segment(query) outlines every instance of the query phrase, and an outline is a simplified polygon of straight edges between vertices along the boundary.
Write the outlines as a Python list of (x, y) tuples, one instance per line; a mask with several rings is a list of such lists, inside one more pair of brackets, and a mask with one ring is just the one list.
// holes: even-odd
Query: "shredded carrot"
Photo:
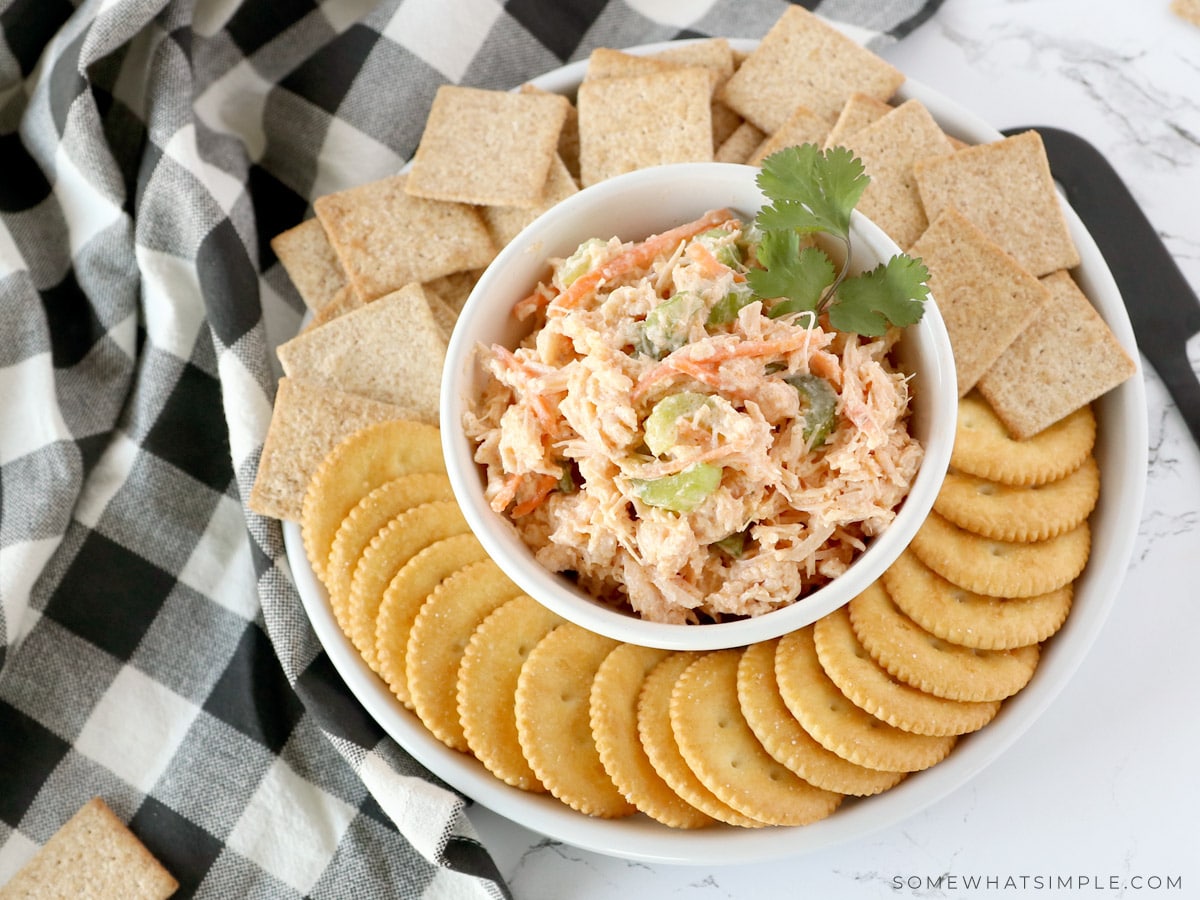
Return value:
[(557, 437), (559, 429), (559, 422), (550, 404), (550, 400), (545, 396), (539, 395), (530, 398), (533, 404), (533, 410), (547, 437), (552, 440)]
[(729, 266), (719, 261), (711, 251), (704, 245), (698, 242), (688, 244), (686, 255), (700, 266), (702, 274), (711, 279), (715, 279), (727, 273), (732, 273), (734, 282), (743, 282), (747, 279), (742, 273), (736, 272)]
[(810, 372), (829, 381), (839, 388), (842, 383), (842, 368), (840, 360), (836, 355), (824, 350), (819, 350), (812, 353), (808, 359)]
[(661, 381), (674, 375), (686, 375), (696, 380), (714, 387), (719, 387), (719, 375), (715, 368), (709, 368), (685, 357), (681, 357), (677, 359), (666, 361), (645, 373), (636, 384), (631, 394), (631, 401), (636, 404), (642, 400), (651, 387)]
[[(491, 347), (494, 356), (502, 365), (528, 379), (536, 378), (543, 374), (547, 374), (547, 367), (532, 360), (523, 359), (502, 345), (496, 344)], [(560, 424), (548, 397), (527, 391), (527, 395), (536, 416), (544, 431), (553, 438), (558, 432)]]
[(511, 503), (524, 480), (524, 475), (520, 473), (514, 473), (506, 478), (502, 487), (492, 499), (489, 504), (495, 512), (502, 513)]
[(554, 295), (553, 289), (544, 284), (540, 283), (533, 293), (514, 304), (512, 311), (515, 318), (522, 321), (547, 304)]
[(500, 344), (493, 344), (491, 350), (496, 359), (506, 367), (527, 377), (537, 377), (540, 373), (534, 367), (531, 361), (523, 360), (512, 351)]
[(732, 343), (723, 343), (716, 346), (712, 354), (702, 359), (694, 359), (694, 361), (708, 365), (717, 364), (729, 359), (751, 357), (782, 355), (801, 348), (809, 341), (805, 329), (797, 329), (795, 334), (785, 338), (768, 341), (745, 340)]
[(721, 387), (721, 379), (717, 370), (721, 363), (732, 359), (752, 357), (781, 355), (800, 349), (808, 342), (807, 329), (797, 329), (795, 334), (786, 338), (769, 341), (756, 341), (750, 340), (715, 345), (712, 354), (699, 359), (686, 352), (671, 354), (658, 365), (644, 374), (635, 386), (631, 396), (633, 402), (638, 403), (653, 385), (674, 374), (682, 374), (714, 387)]
[(635, 245), (604, 264), (593, 269), (576, 279), (567, 289), (550, 303), (550, 309), (566, 310), (577, 306), (597, 289), (600, 284), (610, 281), (631, 271), (648, 266), (656, 256), (669, 251), (681, 242), (728, 220), (733, 214), (727, 209), (709, 211), (699, 219), (651, 237)]
[(700, 266), (701, 272), (707, 277), (715, 279), (730, 268), (721, 263), (706, 246), (698, 242), (693, 242), (689, 244), (685, 255)]
[(513, 507), (511, 513), (512, 517), (517, 518), (530, 514), (541, 505), (558, 484), (559, 479), (551, 475), (540, 474), (536, 483), (534, 493), (530, 497)]

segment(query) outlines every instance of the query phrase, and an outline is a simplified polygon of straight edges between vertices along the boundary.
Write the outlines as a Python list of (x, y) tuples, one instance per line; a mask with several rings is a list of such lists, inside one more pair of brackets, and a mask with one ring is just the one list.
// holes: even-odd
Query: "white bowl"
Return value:
[[(843, 605), (873, 582), (907, 545), (928, 514), (948, 466), (956, 421), (957, 393), (952, 353), (944, 322), (932, 301), (918, 325), (908, 327), (899, 345), (899, 362), (912, 377), (913, 412), (909, 427), (926, 452), (911, 490), (893, 523), (870, 543), (845, 573), (799, 601), (763, 615), (719, 623), (685, 625), (651, 622), (595, 599), (566, 578), (543, 568), (506, 518), (492, 510), (484, 496), (484, 471), (473, 459), (475, 445), (460, 426), (482, 391), (487, 377), (478, 362), (478, 347), (497, 343), (513, 349), (530, 328), (510, 314), (514, 304), (531, 293), (548, 271), (548, 258), (567, 256), (588, 237), (638, 240), (692, 220), (710, 210), (727, 207), (748, 221), (765, 202), (756, 182), (757, 168), (723, 163), (691, 163), (643, 169), (593, 185), (552, 208), (525, 229), (491, 262), (467, 301), (448, 347), (441, 394), (442, 442), (452, 488), (470, 526), (492, 559), (522, 590), (564, 618), (590, 630), (621, 641), (670, 649), (704, 650), (745, 645), (797, 630)], [(851, 219), (852, 270), (870, 269), (901, 251), (880, 229), (856, 211)]]
[[(1102, 492), (1092, 518), (1092, 556), (1075, 589), (1071, 613), (1060, 632), (1044, 645), (1037, 673), (1026, 688), (1006, 702), (995, 720), (979, 732), (963, 737), (947, 759), (879, 796), (847, 800), (833, 816), (808, 826), (764, 829), (715, 828), (696, 830), (669, 829), (643, 815), (614, 820), (585, 817), (549, 795), (530, 793), (500, 782), (473, 757), (450, 749), (435, 738), (372, 671), (336, 623), (325, 592), (305, 557), (299, 525), (284, 522), (285, 551), (305, 610), (324, 651), (363, 709), (418, 761), (458, 791), (515, 822), (558, 841), (595, 852), (648, 863), (711, 866), (716, 859), (724, 865), (749, 864), (812, 855), (897, 825), (966, 785), (1011, 747), (1059, 696), (1089, 652), (1111, 613), (1134, 551), (1145, 488), (1148, 451), (1145, 386), (1140, 372), (1095, 403), (1099, 431), (1095, 453), (1101, 470)], [(1082, 261), (1072, 273), (1133, 359), (1140, 359), (1125, 305), (1104, 259), (1079, 217), (1064, 201), (1063, 208)], [(948, 133), (972, 142), (998, 140), (1002, 135), (987, 123), (927, 85), (909, 79), (896, 99), (920, 99)], [(584, 76), (586, 59), (548, 72), (532, 83), (544, 90), (571, 95)], [(629, 48), (632, 53), (651, 54), (677, 45), (668, 43)], [(737, 51), (750, 52), (757, 42), (735, 38), (730, 41)]]

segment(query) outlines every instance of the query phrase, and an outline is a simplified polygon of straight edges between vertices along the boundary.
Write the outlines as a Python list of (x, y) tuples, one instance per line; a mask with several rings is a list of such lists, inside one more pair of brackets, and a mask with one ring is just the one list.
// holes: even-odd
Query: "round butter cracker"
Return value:
[(741, 813), (769, 825), (807, 825), (830, 815), (842, 801), (844, 795), (816, 788), (774, 759), (761, 745), (743, 716), (738, 698), (738, 667), (741, 651), (733, 649), (707, 653), (692, 663), (675, 682), (670, 702), (671, 726), (681, 753), (699, 780), (720, 800)]
[(407, 646), (413, 623), (421, 607), (441, 582), (462, 568), (486, 558), (486, 553), (474, 535), (469, 531), (436, 541), (423, 549), (401, 566), (384, 591), (376, 620), (376, 658), (381, 676), (398, 699), (411, 709), (412, 702), (407, 682), (406, 667)]
[(937, 637), (949, 642), (976, 649), (1001, 650), (1039, 643), (1055, 634), (1066, 620), (1073, 599), (1073, 585), (1067, 585), (1050, 592), (1029, 597), (1005, 599), (978, 594), (949, 582), (925, 565), (909, 550), (905, 550), (882, 575), (883, 584), (896, 606), (919, 626)]
[(987, 402), (975, 391), (959, 400), (955, 440), (950, 464), (953, 469), (982, 478), (1014, 485), (1036, 485), (1061, 478), (1078, 468), (1092, 451), (1096, 435), (1096, 421), (1090, 406), (1083, 407), (1031, 438), (1024, 440), (1013, 439)]
[(1054, 591), (1069, 584), (1083, 571), (1090, 553), (1090, 530), (1086, 520), (1070, 531), (1040, 542), (1010, 542), (987, 539), (957, 527), (932, 511), (911, 541), (910, 548), (923, 563), (949, 581), (972, 592), (997, 597), (1014, 598), (1029, 597)]
[(466, 646), (459, 668), (457, 682), (457, 707), (464, 737), (470, 750), (494, 775), (510, 785), (532, 792), (542, 792), (546, 790), (530, 767), (521, 748), (516, 726), (515, 695), (521, 668), (534, 646), (564, 619), (524, 594), (520, 594), (504, 603), (487, 616), (475, 630)]
[(738, 669), (738, 698), (743, 713), (754, 734), (774, 758), (816, 787), (852, 796), (868, 796), (890, 789), (905, 777), (903, 772), (886, 772), (857, 765), (828, 750), (809, 735), (788, 709), (780, 694), (775, 674), (775, 654), (778, 643), (777, 639), (752, 644), (743, 652)]
[(951, 700), (982, 702), (1005, 699), (1021, 690), (1031, 678), (1039, 660), (1039, 647), (1035, 645), (996, 651), (978, 650), (949, 643), (921, 629), (897, 608), (885, 590), (881, 587), (858, 594), (848, 605), (849, 617), (858, 640), (876, 662), (895, 678), (925, 692)]
[(361, 555), (375, 535), (393, 519), (409, 509), (427, 502), (454, 499), (448, 477), (442, 473), (412, 473), (384, 483), (359, 500), (343, 521), (335, 534), (328, 558), (325, 582), (333, 611), (344, 632), (350, 632), (349, 595), (354, 569)]
[[(815, 622), (814, 644), (822, 668), (844, 695), (859, 707), (889, 724), (908, 732), (937, 736), (966, 734), (980, 729), (994, 718), (1000, 708), (1000, 701), (968, 702), (946, 699), (924, 692), (894, 678), (874, 660), (857, 639), (845, 606)], [(876, 581), (868, 590), (884, 590)]]
[(406, 563), (426, 547), (445, 538), (468, 532), (468, 527), (460, 509), (453, 500), (432, 501), (408, 510), (395, 518), (376, 534), (359, 558), (352, 577), (348, 603), (349, 637), (373, 671), (380, 672), (380, 666), (376, 653), (378, 613), (384, 593), (392, 580)]
[(947, 473), (934, 504), (935, 511), (957, 526), (984, 537), (996, 540), (1022, 542), (1041, 541), (1073, 529), (1086, 519), (1093, 509), (1099, 497), (1100, 479), (1099, 468), (1094, 458), (1090, 455), (1076, 470), (1059, 479), (1032, 486), (1013, 486), (954, 471)]
[(441, 582), (421, 607), (412, 625), (406, 651), (406, 679), (414, 710), (428, 730), (449, 747), (461, 751), (469, 750), (458, 713), (458, 673), (468, 644), (475, 630), (497, 608), (521, 592), (491, 559), (484, 559), (461, 569)]
[(637, 709), (640, 693), (647, 676), (671, 651), (622, 643), (608, 655), (598, 669), (590, 693), (590, 720), (593, 734), (602, 764), (623, 795), (643, 812), (658, 821), (675, 828), (698, 828), (713, 824), (715, 820), (683, 799), (658, 775), (646, 753), (638, 734)]
[(700, 781), (680, 752), (671, 724), (670, 707), (673, 688), (680, 675), (699, 657), (697, 653), (678, 651), (663, 659), (646, 678), (638, 700), (638, 734), (648, 758), (657, 773), (680, 797), (712, 818), (730, 825), (750, 828), (763, 827), (766, 823), (760, 822), (735, 810), (721, 800)]
[(553, 796), (580, 812), (605, 819), (632, 815), (637, 808), (623, 797), (604, 768), (592, 734), (590, 719), (591, 684), (602, 662), (619, 643), (567, 622), (550, 631), (530, 652), (520, 671), (515, 698), (515, 710), (519, 743), (533, 771)]
[(860, 766), (892, 772), (910, 772), (923, 770), (942, 760), (954, 746), (957, 737), (919, 735), (896, 728), (870, 714), (850, 701), (829, 678), (822, 667), (816, 652), (811, 625), (782, 637), (776, 651), (775, 669), (781, 695), (790, 711), (811, 735), (828, 750)]
[(445, 473), (439, 429), (427, 424), (406, 420), (391, 420), (361, 428), (337, 444), (316, 469), (309, 481), (302, 504), (300, 524), (303, 543), (310, 565), (321, 580), (325, 580), (330, 551), (337, 530), (356, 503), (378, 486), (404, 475), (423, 472)]

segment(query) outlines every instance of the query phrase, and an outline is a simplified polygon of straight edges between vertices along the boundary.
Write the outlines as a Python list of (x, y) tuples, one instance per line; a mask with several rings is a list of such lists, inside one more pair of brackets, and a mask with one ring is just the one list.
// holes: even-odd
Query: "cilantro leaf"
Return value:
[(924, 311), (924, 302), (929, 292), (927, 284), (929, 273), (922, 261), (904, 255), (898, 255), (868, 272), (844, 280), (828, 308), (830, 323), (840, 331), (855, 332), (868, 336), (881, 336), (890, 324), (903, 327), (918, 322)]
[[(782, 298), (768, 313), (776, 317), (801, 311), (828, 312), (830, 324), (838, 330), (878, 337), (891, 325), (906, 326), (920, 320), (928, 292), (928, 272), (920, 261), (901, 255), (867, 273), (848, 279), (851, 258), (850, 221), (852, 212), (870, 182), (861, 160), (844, 146), (823, 151), (813, 143), (787, 148), (765, 159), (756, 182), (769, 202), (760, 209), (754, 223), (762, 233), (757, 255), (763, 269), (750, 271), (748, 281), (755, 293), (764, 299)], [(845, 252), (840, 272), (824, 251), (811, 247), (800, 250), (800, 236), (823, 233), (842, 244)]]
[(797, 230), (802, 233), (829, 232), (844, 240), (848, 237), (850, 214), (870, 181), (861, 162), (845, 147), (835, 147), (823, 152), (814, 144), (805, 144), (786, 148), (766, 158), (756, 182), (773, 205), (763, 207), (758, 214), (758, 223), (763, 230)]
[(799, 235), (795, 230), (765, 232), (759, 248), (760, 260), (768, 268), (752, 270), (746, 278), (756, 295), (764, 299), (784, 298), (782, 302), (775, 304), (767, 314), (773, 318), (797, 312), (818, 310), (824, 291), (835, 281), (834, 265), (826, 253), (815, 246), (799, 250)]

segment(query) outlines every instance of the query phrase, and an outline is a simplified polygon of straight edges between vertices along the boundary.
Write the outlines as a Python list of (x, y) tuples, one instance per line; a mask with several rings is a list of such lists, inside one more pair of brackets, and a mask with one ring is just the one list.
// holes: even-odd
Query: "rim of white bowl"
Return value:
[[(682, 625), (653, 622), (603, 603), (537, 563), (510, 523), (487, 505), (472, 443), (460, 426), (470, 406), (478, 336), (473, 326), (478, 319), (496, 320), (498, 304), (506, 309), (532, 289), (547, 257), (596, 233), (581, 224), (584, 210), (647, 201), (647, 195), (668, 194), (704, 183), (696, 208), (729, 205), (746, 218), (753, 215), (763, 199), (755, 183), (756, 167), (722, 163), (682, 163), (639, 170), (607, 180), (571, 196), (537, 218), (501, 251), (479, 280), (460, 314), (464, 327), (457, 327), (449, 343), (441, 396), (442, 443), (451, 485), (467, 522), (491, 558), (519, 588), (562, 617), (592, 631), (617, 640), (674, 650), (711, 650), (745, 645), (795, 631), (844, 605), (877, 578), (903, 550), (928, 515), (949, 464), (957, 407), (955, 371), (947, 330), (934, 301), (929, 302), (921, 322), (908, 328), (904, 341), (921, 348), (926, 360), (914, 389), (934, 399), (918, 401), (929, 421), (924, 436), (925, 455), (917, 476), (894, 522), (858, 556), (848, 571), (820, 589), (790, 605), (759, 616), (712, 624)], [(894, 242), (870, 220), (855, 210), (851, 224), (856, 260), (870, 264), (901, 252)], [(510, 267), (520, 271), (518, 290), (497, 291), (497, 283), (510, 280)], [(653, 230), (662, 230), (679, 223), (640, 213), (639, 221), (654, 220)], [(758, 198), (750, 210), (745, 203), (714, 202), (731, 196)], [(637, 239), (653, 233), (635, 225), (622, 239)]]

